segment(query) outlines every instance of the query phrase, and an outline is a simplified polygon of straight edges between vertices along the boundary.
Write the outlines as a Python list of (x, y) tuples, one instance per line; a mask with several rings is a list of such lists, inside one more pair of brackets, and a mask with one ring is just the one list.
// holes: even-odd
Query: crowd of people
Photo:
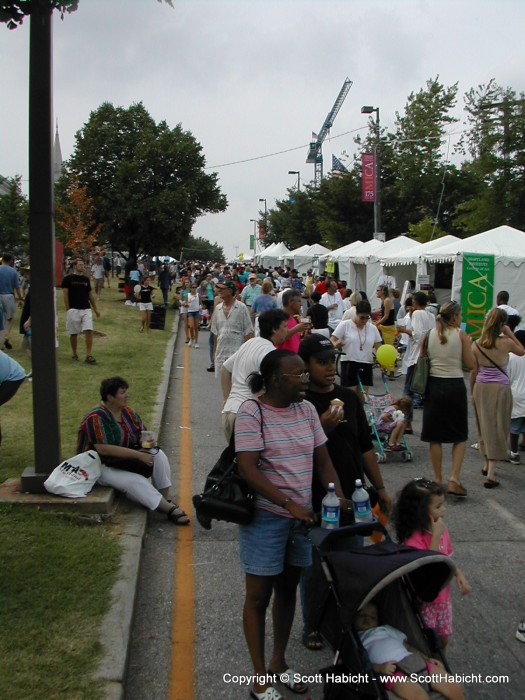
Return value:
[[(468, 388), (465, 384), (464, 370), (471, 372), (470, 399), (474, 404), (486, 488), (496, 488), (495, 462), (512, 457), (517, 464), (525, 418), (512, 412), (513, 403), (525, 415), (525, 363), (516, 310), (509, 307), (506, 292), (498, 294), (498, 307), (488, 313), (481, 338), (474, 343), (462, 327), (461, 306), (452, 300), (439, 307), (434, 295), (412, 289), (401, 302), (401, 292), (379, 284), (376, 290), (381, 309), (375, 315), (364, 291), (351, 291), (337, 279), (317, 277), (310, 271), (301, 277), (292, 269), (263, 270), (255, 266), (189, 266), (183, 272), (183, 287), (199, 286), (204, 278), (214, 296), (214, 304), (200, 307), (208, 313), (202, 327), (210, 330), (210, 367), (220, 379), (224, 402), (222, 413), (226, 440), (234, 436), (241, 473), (257, 492), (256, 514), (252, 524), (241, 527), (241, 561), (247, 581), (243, 616), (246, 639), (257, 679), (251, 691), (254, 699), (275, 700), (283, 696), (265, 679), (264, 670), (295, 676), (286, 659), (286, 649), (295, 603), (295, 591), (300, 582), (304, 645), (314, 651), (324, 644), (309, 615), (311, 588), (310, 566), (296, 523), (311, 525), (320, 509), (328, 479), (334, 482), (344, 508), (349, 501), (357, 477), (366, 480), (382, 512), (391, 515), (393, 505), (376, 458), (360, 390), (374, 385), (375, 352), (382, 344), (393, 344), (399, 352), (401, 369), (389, 372), (389, 379), (405, 374), (403, 394), (381, 417), (389, 449), (396, 452), (403, 434), (413, 434), (413, 410), (423, 408), (422, 441), (428, 443), (433, 479), (411, 480), (396, 501), (395, 520), (399, 541), (452, 556), (451, 541), (443, 521), (445, 495), (464, 500), (468, 491), (459, 478), (468, 439)], [(422, 609), (424, 620), (447, 642), (453, 626), (449, 592), (446, 588), (438, 600)], [(410, 388), (422, 347), (429, 358), (429, 379), (424, 398)], [(264, 619), (273, 592), (274, 643), (268, 664), (264, 655)], [(323, 444), (337, 477), (327, 470), (324, 448), (319, 472), (319, 426), (304, 415), (304, 399), (313, 405), (325, 440)], [(452, 446), (450, 475), (443, 477), (443, 444)], [(471, 589), (459, 568), (455, 577), (462, 596)], [(286, 686), (294, 692), (306, 692), (306, 688), (291, 681)], [(226, 321), (234, 308), (235, 326), (230, 333)], [(463, 697), (460, 688), (450, 688), (451, 697)], [(494, 431), (494, 405), (498, 413), (498, 431)], [(491, 429), (485, 426), (484, 413), (491, 416)], [(340, 359), (339, 380), (335, 366)], [(186, 338), (191, 345), (191, 329)]]
[[(333, 483), (343, 510), (352, 511), (351, 497), (357, 478), (367, 484), (374, 505), (386, 516), (393, 515), (398, 542), (452, 556), (450, 538), (443, 520), (445, 495), (465, 499), (468, 491), (459, 478), (468, 440), (468, 394), (474, 406), (485, 489), (497, 488), (496, 465), (502, 459), (518, 464), (525, 426), (525, 331), (519, 330), (519, 313), (510, 306), (507, 292), (499, 292), (496, 306), (487, 314), (480, 339), (473, 342), (462, 327), (461, 306), (453, 300), (438, 306), (430, 294), (413, 290), (402, 299), (399, 291), (379, 284), (376, 293), (381, 309), (375, 316), (364, 291), (350, 290), (342, 280), (283, 267), (268, 270), (257, 266), (191, 263), (175, 265), (130, 261), (124, 267), (126, 304), (140, 306), (140, 331), (148, 332), (155, 284), (167, 306), (172, 289), (188, 347), (199, 350), (199, 336), (208, 331), (209, 370), (221, 382), (223, 430), (228, 442), (233, 436), (240, 473), (256, 492), (255, 517), (249, 525), (240, 526), (240, 559), (245, 576), (244, 631), (256, 678), (250, 693), (254, 700), (281, 700), (284, 696), (268, 681), (268, 674), (287, 674), (286, 687), (297, 694), (308, 690), (287, 662), (286, 649), (295, 612), (296, 591), (300, 585), (304, 645), (311, 650), (322, 648), (323, 641), (310, 615), (312, 589), (311, 546), (303, 530), (314, 525), (329, 483)], [(78, 434), (78, 450), (97, 449), (104, 465), (102, 480), (151, 510), (162, 512), (177, 525), (189, 525), (189, 517), (170, 497), (170, 464), (156, 444), (143, 446), (141, 436), (146, 429), (139, 416), (128, 405), (128, 383), (120, 377), (108, 377), (100, 387), (101, 403), (83, 417)], [(375, 353), (382, 344), (396, 345), (402, 369), (389, 377), (405, 374), (404, 394), (381, 416), (389, 450), (396, 451), (403, 436), (413, 434), (413, 411), (423, 407), (422, 441), (428, 443), (433, 479), (412, 479), (393, 504), (376, 457), (362, 395), (374, 382)], [(92, 352), (93, 320), (106, 278), (103, 254), (96, 253), (88, 277), (83, 259), (74, 259), (62, 283), (73, 360), (78, 360), (78, 334), (85, 336), (87, 364), (96, 364)], [(10, 349), (9, 333), (20, 285), (11, 272), (1, 274), (10, 257), (5, 255), (0, 271), (1, 330), (4, 349)], [(453, 629), (449, 589), (421, 609), (425, 621), (446, 643)], [(14, 394), (23, 379), (0, 352), (0, 404)], [(417, 362), (423, 351), (429, 357), (429, 376), (425, 396), (414, 393), (411, 386)], [(366, 632), (378, 627), (376, 610), (370, 610), (354, 626), (372, 643), (377, 636)], [(265, 618), (273, 595), (273, 648), (268, 662), (265, 656)], [(451, 473), (443, 478), (443, 445), (452, 445)], [(471, 588), (458, 568), (455, 579), (462, 595)], [(520, 627), (516, 637), (525, 642), (525, 628)], [(465, 385), (464, 368), (470, 372), (470, 386)], [(450, 697), (463, 697), (452, 687)]]

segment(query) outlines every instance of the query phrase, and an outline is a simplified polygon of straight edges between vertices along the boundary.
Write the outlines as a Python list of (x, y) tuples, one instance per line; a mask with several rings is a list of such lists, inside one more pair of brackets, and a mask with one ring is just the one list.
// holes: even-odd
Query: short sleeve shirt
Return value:
[[(235, 423), (235, 448), (237, 452), (260, 452), (260, 470), (269, 481), (282, 492), (284, 496), (305, 507), (311, 507), (311, 499), (314, 450), (325, 443), (327, 439), (323, 431), (315, 408), (307, 401), (298, 402), (284, 408), (276, 408), (255, 400), (247, 400), (240, 406)], [(269, 511), (284, 517), (292, 517), (288, 511), (257, 494), (256, 507)]]

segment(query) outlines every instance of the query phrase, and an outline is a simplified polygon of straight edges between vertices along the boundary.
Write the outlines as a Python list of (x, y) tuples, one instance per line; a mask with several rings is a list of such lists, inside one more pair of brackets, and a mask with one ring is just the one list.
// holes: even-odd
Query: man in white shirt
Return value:
[(327, 290), (321, 297), (320, 304), (324, 306), (328, 309), (329, 315), (328, 323), (330, 328), (335, 329), (338, 324), (342, 319), (344, 312), (343, 300), (338, 290), (336, 281), (333, 279), (329, 279), (327, 283)]
[[(413, 407), (421, 406), (422, 402), (420, 398), (410, 390), (410, 386), (420, 352), (423, 341), (428, 332), (435, 327), (435, 316), (426, 310), (427, 302), (427, 297), (425, 293), (421, 292), (416, 292), (412, 298), (412, 304), (413, 310), (411, 318), (411, 328), (407, 327), (403, 329), (398, 325), (398, 331), (405, 333), (412, 339), (407, 354), (408, 356), (406, 360), (407, 370), (405, 385), (403, 391), (403, 395), (412, 397), (413, 403)], [(405, 433), (412, 430), (412, 410), (406, 417), (406, 424)]]
[(235, 418), (240, 405), (247, 399), (254, 398), (247, 383), (248, 376), (253, 372), (258, 372), (263, 358), (285, 339), (287, 331), (288, 314), (280, 309), (272, 309), (261, 314), (258, 319), (260, 335), (247, 341), (231, 356), (222, 364), (220, 378), (224, 401), (222, 412), (223, 427), (226, 439), (229, 444), (233, 429)]

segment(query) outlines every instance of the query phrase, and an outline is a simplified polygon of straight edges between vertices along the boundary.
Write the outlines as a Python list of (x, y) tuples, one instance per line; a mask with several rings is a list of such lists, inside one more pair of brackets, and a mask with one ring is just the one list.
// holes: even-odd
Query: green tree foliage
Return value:
[(7, 190), (5, 194), (0, 195), (0, 255), (2, 251), (11, 252), (15, 251), (18, 253), (27, 251), (29, 244), (28, 215), (28, 203), (21, 190), (21, 176), (16, 176), (12, 178), (3, 179), (3, 184)]
[[(264, 238), (265, 245), (283, 241), (287, 246), (291, 250), (305, 244), (312, 244), (320, 241), (320, 235), (317, 225), (315, 207), (317, 196), (315, 188), (307, 185), (306, 190), (300, 191), (289, 189), (287, 198), (276, 202), (276, 207), (268, 211), (268, 230)], [(259, 220), (264, 222), (264, 211), (260, 211)]]
[(68, 173), (77, 179), (79, 185), (87, 188), (87, 193), (93, 202), (96, 221), (104, 225), (104, 235), (110, 242), (113, 249), (127, 251), (133, 255), (161, 250), (172, 253), (184, 246), (198, 216), (208, 212), (223, 212), (227, 206), (227, 199), (221, 192), (217, 182), (217, 175), (204, 173), (205, 159), (200, 145), (189, 131), (184, 131), (180, 124), (171, 130), (165, 122), (156, 124), (141, 102), (127, 108), (115, 107), (110, 103), (104, 103), (90, 115), (89, 120), (77, 134), (74, 152), (68, 164)]
[(201, 237), (194, 237), (190, 235), (181, 252), (181, 258), (185, 260), (198, 260), (203, 262), (214, 261), (225, 261), (224, 249), (216, 242), (212, 244), (211, 242)]
[(5, 23), (9, 29), (14, 29), (23, 23), (24, 17), (39, 9), (47, 9), (51, 11), (57, 8), (60, 12), (61, 18), (63, 18), (65, 12), (71, 13), (77, 9), (78, 5), (78, 0), (0, 0), (0, 22)]
[(464, 154), (468, 154), (472, 160), (464, 163), (463, 170), (470, 175), (477, 185), (473, 196), (458, 204), (456, 222), (467, 234), (474, 234), (506, 223), (520, 229), (525, 228), (525, 93), (516, 94), (511, 88), (503, 89), (492, 79), (487, 85), (481, 85), (465, 94), (465, 108), (470, 128), (461, 144)]
[(427, 81), (425, 89), (409, 95), (403, 116), (396, 112), (395, 132), (387, 136), (391, 146), (391, 163), (387, 159), (388, 151), (382, 154), (382, 163), (387, 180), (385, 184), (383, 200), (384, 204), (383, 216), (384, 230), (388, 232), (389, 237), (398, 235), (408, 230), (408, 225), (416, 223), (427, 217), (435, 217), (441, 196), (443, 176), (446, 166), (446, 154), (445, 150), (446, 128), (458, 120), (449, 114), (456, 103), (457, 83), (449, 87), (444, 87), (436, 78)]

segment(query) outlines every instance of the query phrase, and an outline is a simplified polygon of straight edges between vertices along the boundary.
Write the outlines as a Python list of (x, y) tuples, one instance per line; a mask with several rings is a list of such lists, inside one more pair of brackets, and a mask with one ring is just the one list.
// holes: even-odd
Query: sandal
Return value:
[(499, 481), (493, 479), (487, 478), (484, 482), (484, 487), (488, 489), (492, 489), (497, 487), (501, 484), (500, 483)]
[(481, 469), (481, 473), (483, 476), (487, 476), (488, 474), (488, 467), (484, 467)]
[(276, 689), (271, 686), (269, 686), (266, 690), (261, 693), (258, 693), (254, 691), (250, 691), (250, 697), (253, 700), (285, 700), (284, 696), (281, 695)]
[(79, 359), (77, 354), (73, 354), (72, 356), (72, 360), (77, 361), (79, 360), (77, 359)]
[(305, 694), (308, 690), (308, 684), (304, 682), (294, 680), (295, 678), (300, 677), (299, 673), (292, 669), (289, 668), (279, 673), (276, 673), (268, 669), (268, 674), (277, 678), (287, 689), (296, 694)]
[(85, 360), (85, 363), (93, 365), (96, 364), (96, 360), (93, 356), (89, 355), (88, 355)]
[(173, 505), (167, 513), (167, 518), (172, 522), (177, 525), (190, 525), (190, 520), (186, 513), (177, 505)]
[(302, 644), (308, 649), (312, 651), (318, 651), (323, 649), (324, 645), (322, 639), (318, 631), (313, 631), (303, 635)]
[(467, 495), (467, 489), (460, 484), (454, 481), (449, 480), (447, 486), (447, 494), (462, 498), (465, 498)]

